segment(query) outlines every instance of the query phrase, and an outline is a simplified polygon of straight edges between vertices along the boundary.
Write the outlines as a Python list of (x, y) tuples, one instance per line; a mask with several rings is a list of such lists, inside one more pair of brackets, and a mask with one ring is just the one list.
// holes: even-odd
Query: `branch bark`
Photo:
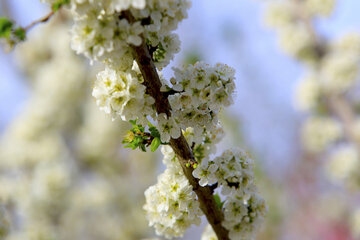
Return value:
[[(196, 163), (193, 153), (182, 133), (178, 139), (171, 138), (170, 145), (174, 151), (180, 163), (184, 173), (197, 196), (200, 204), (200, 207), (217, 236), (219, 240), (229, 240), (228, 230), (223, 227), (222, 224), (224, 217), (222, 210), (216, 204), (213, 194), (213, 190), (209, 187), (201, 187), (197, 179), (192, 174), (194, 169), (191, 167), (186, 167), (186, 163)], [(144, 85), (146, 86), (148, 94), (155, 99), (155, 106), (158, 114), (163, 113), (170, 117), (171, 115), (171, 107), (165, 94), (160, 91), (161, 86), (161, 82), (148, 48), (145, 42), (145, 38), (142, 36), (143, 40), (141, 46), (132, 46), (134, 57), (139, 67), (144, 79)], [(130, 12), (124, 10), (123, 15), (130, 23), (135, 21)]]

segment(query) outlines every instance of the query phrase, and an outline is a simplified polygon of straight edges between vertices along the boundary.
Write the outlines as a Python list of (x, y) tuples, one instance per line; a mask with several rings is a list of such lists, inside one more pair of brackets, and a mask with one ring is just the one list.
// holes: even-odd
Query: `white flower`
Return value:
[(302, 140), (305, 147), (310, 151), (315, 152), (319, 152), (324, 150), (342, 136), (342, 129), (340, 124), (335, 120), (331, 118), (325, 117), (312, 117), (307, 119), (303, 127), (302, 132)]
[(168, 118), (166, 114), (165, 113), (161, 113), (160, 115), (159, 113), (157, 120), (158, 120), (158, 124), (159, 130), (161, 137), (161, 141), (164, 142), (169, 142), (170, 140), (170, 138), (172, 138), (176, 139), (180, 137), (181, 133), (180, 127), (177, 125), (173, 117)]
[(356, 171), (360, 166), (359, 154), (356, 147), (352, 145), (342, 145), (333, 151), (330, 157), (330, 161), (327, 165), (327, 172), (333, 181), (342, 183), (348, 186), (350, 189), (355, 190), (359, 188), (360, 184), (360, 180)]
[(169, 168), (165, 170), (165, 172), (158, 177), (158, 182), (156, 185), (152, 186), (145, 191), (146, 203), (144, 206), (150, 226), (154, 226), (158, 235), (162, 235), (167, 238), (182, 237), (187, 228), (194, 224), (198, 224), (201, 222), (199, 217), (202, 213), (191, 186), (189, 184), (187, 178), (182, 173), (182, 169)]
[(307, 11), (311, 14), (316, 15), (329, 16), (333, 11), (335, 4), (335, 0), (306, 0), (305, 3), (306, 11)]
[(202, 232), (201, 240), (218, 240), (218, 239), (213, 229), (209, 223), (204, 229), (203, 234)]
[(311, 75), (307, 76), (299, 82), (299, 83), (296, 90), (296, 103), (297, 107), (301, 110), (308, 111), (315, 109), (318, 103), (318, 102), (320, 95), (320, 85), (319, 81), (315, 76), (311, 74)]
[(299, 24), (295, 24), (289, 25), (280, 29), (279, 28), (280, 46), (286, 53), (296, 57), (303, 58), (305, 53), (306, 55), (308, 50), (308, 49), (313, 43), (313, 41), (311, 35), (305, 25), (301, 23), (297, 23)]
[(291, 2), (287, 1), (271, 1), (268, 5), (266, 9), (265, 17), (265, 21), (270, 27), (279, 28), (286, 26), (292, 23), (293, 19), (293, 16), (294, 6)]
[(149, 107), (155, 102), (152, 98), (145, 94), (145, 86), (141, 84), (135, 71), (131, 70), (127, 72), (117, 71), (107, 67), (104, 71), (98, 73), (92, 95), (96, 98), (97, 105), (107, 114), (111, 114), (113, 118), (120, 115), (123, 120), (133, 120), (137, 118), (142, 119), (144, 114), (153, 115), (153, 110)]
[(174, 88), (181, 92), (173, 95), (169, 96), (169, 101), (174, 111), (174, 115), (179, 123), (180, 127), (185, 128), (191, 127), (198, 131), (204, 127), (208, 130), (215, 128), (218, 121), (216, 117), (222, 106), (229, 106), (233, 101), (232, 97), (235, 88), (234, 79), (235, 73), (233, 69), (224, 64), (217, 64), (213, 67), (201, 62), (199, 62), (194, 65), (190, 65), (183, 69), (174, 68), (175, 77), (171, 79)]
[(193, 172), (193, 176), (196, 178), (200, 179), (199, 183), (201, 187), (202, 186), (211, 185), (216, 183), (217, 181), (215, 173), (217, 171), (218, 167), (217, 165), (211, 162), (210, 165), (207, 160), (208, 159), (204, 159), (201, 163)]
[(255, 233), (259, 228), (267, 211), (267, 208), (263, 199), (259, 197), (260, 196), (255, 193), (250, 196), (250, 199), (243, 198), (243, 196), (236, 194), (229, 196), (224, 205), (225, 219), (223, 226), (229, 230), (229, 235), (230, 239), (255, 239)]
[(359, 76), (359, 65), (360, 61), (359, 57), (352, 53), (349, 54), (340, 52), (335, 52), (327, 56), (324, 60), (321, 71), (322, 77), (322, 84), (325, 89), (331, 92), (342, 92), (349, 89), (356, 84), (357, 77)]

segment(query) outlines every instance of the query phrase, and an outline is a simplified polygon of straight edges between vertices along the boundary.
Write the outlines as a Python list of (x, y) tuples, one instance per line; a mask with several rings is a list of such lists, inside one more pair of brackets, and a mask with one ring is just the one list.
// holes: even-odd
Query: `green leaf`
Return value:
[(220, 196), (217, 194), (215, 194), (214, 197), (216, 203), (219, 208), (222, 209), (224, 202), (222, 202)]
[(58, 11), (62, 6), (70, 3), (70, 0), (59, 0), (55, 2), (54, 2), (51, 7), (54, 12)]
[(12, 28), (13, 26), (13, 22), (7, 18), (5, 17), (1, 17), (0, 20), (0, 38), (9, 38), (11, 35)]
[(148, 125), (151, 129), (151, 127), (155, 127), (150, 121), (146, 121), (148, 122)]
[(154, 152), (155, 152), (160, 145), (161, 145), (161, 141), (159, 137), (156, 137), (152, 140), (151, 145), (151, 151)]
[(155, 138), (160, 138), (160, 134), (156, 127), (152, 126), (154, 127), (150, 127), (149, 129), (151, 136), (153, 136)]
[(136, 121), (138, 120), (129, 120), (129, 121), (135, 129), (135, 127), (137, 127)]
[(146, 152), (146, 147), (142, 142), (139, 146), (140, 149), (144, 152)]
[(26, 32), (23, 28), (19, 27), (14, 30), (14, 35), (18, 40), (23, 41), (26, 39)]

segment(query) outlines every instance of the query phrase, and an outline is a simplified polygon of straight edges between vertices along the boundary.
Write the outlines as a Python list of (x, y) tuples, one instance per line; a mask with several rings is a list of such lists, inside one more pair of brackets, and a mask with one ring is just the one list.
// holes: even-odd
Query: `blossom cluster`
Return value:
[(317, 47), (318, 42), (314, 39), (314, 35), (309, 32), (309, 25), (307, 21), (308, 18), (312, 19), (321, 16), (327, 16), (331, 14), (335, 4), (335, 0), (307, 0), (301, 1), (279, 0), (271, 0), (267, 8), (266, 13), (265, 20), (268, 25), (276, 30), (279, 36), (279, 45), (288, 54), (308, 63), (314, 62), (317, 54), (312, 50)]
[(154, 226), (157, 234), (165, 236), (166, 238), (179, 237), (183, 236), (187, 228), (194, 224), (199, 225), (201, 220), (200, 217), (202, 214), (195, 193), (192, 188), (187, 179), (184, 175), (179, 162), (178, 162), (172, 148), (165, 146), (161, 148), (164, 155), (163, 161), (167, 168), (164, 173), (158, 176), (158, 180), (157, 184), (150, 187), (145, 191), (146, 203), (144, 207), (147, 213), (147, 217), (151, 226)]
[[(105, 64), (105, 70), (98, 74), (94, 87), (93, 94), (99, 107), (114, 118), (120, 115), (123, 120), (136, 120), (145, 126), (149, 115), (159, 122), (160, 129), (164, 132), (161, 137), (163, 142), (169, 141), (170, 137), (176, 138), (180, 136), (180, 130), (171, 117), (159, 115), (156, 119), (152, 98), (145, 93), (145, 86), (141, 84), (143, 80), (135, 61), (132, 51), (132, 46), (138, 46), (144, 43), (149, 48), (156, 67), (160, 70), (168, 65), (174, 54), (179, 51), (180, 42), (177, 35), (171, 32), (176, 29), (179, 22), (187, 16), (187, 10), (190, 6), (190, 2), (185, 0), (151, 1), (142, 0), (138, 1), (80, 1), (74, 0), (68, 5), (75, 21), (72, 30), (72, 36), (71, 47), (79, 54), (85, 55), (92, 61), (98, 61)], [(43, 1), (51, 4), (55, 1)]]
[[(149, 1), (91, 1), (93, 0), (79, 1), (73, 0), (70, 5), (75, 21), (72, 31), (72, 47), (77, 53), (81, 53), (93, 60), (100, 61), (117, 69), (124, 70), (131, 68), (133, 61), (130, 44), (138, 46), (142, 43), (144, 37), (146, 44), (154, 49), (153, 55), (156, 66), (159, 68), (165, 67), (173, 57), (174, 53), (179, 52), (179, 41), (177, 36), (171, 32), (176, 29), (179, 22), (187, 16), (187, 10), (189, 6), (189, 2), (185, 0)], [(130, 13), (134, 19), (127, 19), (126, 13)]]
[[(195, 135), (201, 136), (204, 127), (210, 132), (217, 127), (218, 121), (217, 117), (221, 107), (229, 106), (233, 101), (232, 95), (233, 95), (235, 87), (234, 78), (235, 80), (235, 70), (224, 64), (219, 63), (214, 66), (210, 66), (202, 62), (195, 63), (197, 64), (186, 66), (184, 69), (174, 68), (175, 77), (171, 79), (172, 87), (177, 93), (169, 96), (169, 101), (173, 111), (173, 115), (177, 120), (181, 128), (184, 129), (191, 127), (196, 131)], [(164, 84), (163, 87), (164, 92), (169, 87)]]
[(357, 171), (360, 166), (360, 160), (359, 153), (356, 147), (352, 144), (343, 144), (339, 146), (332, 150), (329, 161), (327, 165), (327, 171), (329, 175), (334, 182), (344, 182), (349, 189), (354, 190), (359, 189), (360, 185), (360, 176)]
[(153, 114), (153, 110), (150, 106), (154, 103), (154, 99), (145, 93), (145, 86), (141, 84), (142, 79), (136, 71), (130, 70), (126, 72), (118, 71), (108, 68), (105, 69), (105, 70), (97, 74), (97, 80), (95, 83), (92, 95), (96, 98), (96, 102), (100, 109), (114, 118), (118, 115), (125, 121), (139, 119), (140, 122), (145, 122), (146, 116)]
[(330, 117), (322, 116), (312, 116), (307, 119), (303, 126), (302, 137), (303, 142), (306, 149), (314, 153), (324, 151), (328, 147), (333, 144), (340, 139), (343, 133), (341, 123), (335, 119)]
[(267, 210), (264, 200), (258, 195), (254, 181), (254, 176), (252, 167), (253, 161), (248, 155), (248, 154), (238, 150), (234, 149), (225, 151), (222, 155), (212, 160), (204, 159), (198, 167), (193, 172), (194, 177), (200, 179), (199, 184), (202, 186), (218, 184), (221, 189), (221, 194), (226, 197), (223, 205), (225, 220), (222, 225), (229, 230), (229, 235), (231, 239), (253, 239), (256, 231), (263, 219)]

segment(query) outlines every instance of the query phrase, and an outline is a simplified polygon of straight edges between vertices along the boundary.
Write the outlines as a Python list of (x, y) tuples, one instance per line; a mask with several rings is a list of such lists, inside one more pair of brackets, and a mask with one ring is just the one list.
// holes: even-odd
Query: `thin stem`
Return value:
[(52, 11), (50, 13), (43, 17), (37, 20), (36, 20), (29, 25), (24, 28), (24, 29), (26, 32), (36, 25), (40, 23), (43, 23), (48, 21), (55, 13), (56, 12)]
[[(200, 207), (217, 236), (219, 240), (229, 240), (228, 230), (223, 227), (222, 224), (224, 217), (222, 210), (216, 204), (211, 187), (200, 187), (198, 179), (192, 176), (193, 168), (191, 167), (186, 167), (186, 163), (195, 163), (196, 161), (192, 151), (182, 133), (178, 139), (170, 138), (170, 145), (174, 151), (180, 163), (184, 173), (197, 196), (200, 204)], [(140, 46), (132, 46), (134, 56), (142, 74), (144, 79), (144, 85), (146, 86), (148, 94), (154, 98), (156, 110), (158, 114), (163, 113), (170, 117), (171, 115), (171, 107), (165, 94), (160, 91), (161, 83), (155, 66), (143, 36), (142, 35), (143, 40)], [(124, 10), (123, 15), (130, 23), (135, 21), (130, 12)]]

